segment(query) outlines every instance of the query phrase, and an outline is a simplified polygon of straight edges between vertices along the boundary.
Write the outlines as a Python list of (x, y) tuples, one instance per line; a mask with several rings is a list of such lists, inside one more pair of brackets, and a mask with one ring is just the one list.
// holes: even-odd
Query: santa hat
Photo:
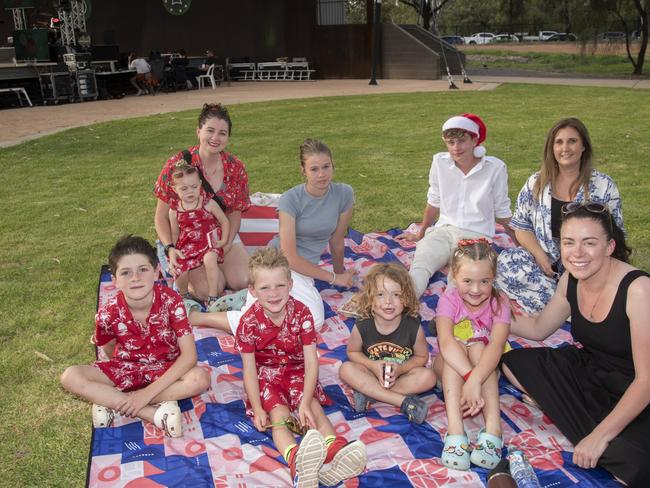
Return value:
[(474, 156), (478, 158), (485, 156), (486, 150), (482, 143), (485, 141), (487, 133), (487, 129), (485, 124), (480, 117), (474, 114), (468, 113), (467, 113), (452, 117), (443, 124), (442, 131), (444, 132), (450, 129), (462, 129), (472, 134), (477, 137), (477, 145), (473, 151)]

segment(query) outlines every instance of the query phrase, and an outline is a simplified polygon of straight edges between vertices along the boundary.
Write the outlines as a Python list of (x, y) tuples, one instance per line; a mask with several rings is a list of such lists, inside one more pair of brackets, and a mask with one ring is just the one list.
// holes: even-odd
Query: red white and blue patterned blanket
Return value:
[[(290, 487), (289, 472), (280, 454), (274, 447), (269, 432), (259, 433), (245, 415), (241, 360), (235, 349), (234, 337), (204, 328), (195, 328), (199, 364), (211, 372), (212, 387), (202, 395), (179, 402), (183, 413), (183, 438), (168, 439), (154, 426), (129, 419), (117, 418), (113, 428), (93, 430), (87, 483), (92, 488), (141, 487)], [(442, 465), (439, 458), (447, 425), (442, 393), (435, 388), (422, 396), (430, 405), (427, 421), (421, 425), (412, 425), (395, 407), (375, 402), (366, 414), (355, 413), (351, 405), (352, 391), (342, 384), (337, 373), (342, 360), (346, 359), (346, 343), (354, 321), (335, 312), (351, 296), (351, 292), (332, 288), (325, 283), (317, 282), (326, 306), (326, 320), (319, 337), (320, 381), (334, 405), (325, 409), (338, 434), (351, 440), (360, 438), (367, 446), (367, 471), (358, 478), (344, 483), (346, 487), (408, 486), (427, 487), (447, 486), (481, 487), (485, 484), (487, 471), (476, 467), (467, 472), (451, 470)], [(501, 409), (505, 444), (523, 448), (535, 468), (543, 487), (560, 487), (578, 484), (582, 487), (620, 487), (603, 469), (583, 470), (571, 463), (571, 444), (540, 411), (521, 402), (519, 393), (502, 377), (501, 382)], [(346, 241), (346, 267), (355, 267), (363, 277), (369, 267), (378, 262), (398, 261), (409, 267), (415, 245), (403, 246), (393, 238), (402, 231), (394, 229), (383, 233), (360, 234), (352, 230)], [(437, 345), (427, 327), (433, 317), (439, 295), (446, 285), (446, 274), (439, 271), (434, 277), (421, 306), (422, 321), (433, 355), (437, 353)], [(114, 291), (107, 270), (100, 278), (98, 302), (103, 303)], [(567, 330), (560, 330), (542, 344), (556, 347), (571, 341)], [(470, 439), (476, 438), (481, 425), (481, 416), (465, 422)], [(511, 245), (506, 234), (499, 232), (494, 241), (497, 248)], [(538, 344), (511, 336), (512, 347), (530, 347)], [(330, 255), (324, 254), (322, 266), (329, 266)], [(273, 226), (266, 223), (263, 232), (272, 232)], [(270, 217), (266, 208), (256, 216)], [(251, 246), (259, 245), (252, 233)]]

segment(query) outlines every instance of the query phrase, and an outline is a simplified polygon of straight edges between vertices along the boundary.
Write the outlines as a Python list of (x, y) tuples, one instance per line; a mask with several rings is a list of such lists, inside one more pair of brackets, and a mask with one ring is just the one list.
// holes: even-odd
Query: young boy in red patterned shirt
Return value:
[(180, 295), (167, 287), (155, 283), (158, 272), (156, 251), (144, 238), (126, 235), (116, 243), (109, 255), (109, 264), (114, 282), (119, 291), (96, 315), (96, 329), (92, 341), (111, 358), (106, 361), (97, 361), (92, 365), (68, 366), (61, 378), (63, 388), (93, 403), (92, 415), (94, 427), (111, 427), (116, 410), (127, 417), (136, 417), (153, 423), (169, 437), (180, 437), (182, 433), (181, 412), (176, 400), (192, 397), (206, 390), (210, 383), (209, 373), (196, 366), (197, 355), (193, 336)]
[[(316, 335), (312, 314), (305, 305), (291, 297), (289, 293), (292, 286), (291, 273), (287, 259), (278, 248), (263, 248), (254, 253), (249, 262), (249, 291), (258, 300), (242, 315), (236, 336), (237, 345), (242, 357), (245, 389), (249, 400), (248, 414), (252, 416), (256, 428), (261, 432), (269, 428), (269, 416), (274, 444), (289, 465), (294, 485), (302, 488), (317, 487), (319, 483), (332, 486), (361, 473), (365, 469), (366, 457), (365, 445), (359, 441), (348, 442), (345, 438), (336, 436), (332, 425), (320, 404), (328, 401), (318, 381), (318, 358), (316, 350)], [(301, 426), (308, 429), (299, 446), (285, 422), (296, 409)]]

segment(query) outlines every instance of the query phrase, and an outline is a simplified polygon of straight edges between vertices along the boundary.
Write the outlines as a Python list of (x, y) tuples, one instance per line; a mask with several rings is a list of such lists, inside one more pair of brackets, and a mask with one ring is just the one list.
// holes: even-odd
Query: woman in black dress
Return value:
[(584, 347), (514, 349), (503, 357), (503, 371), (512, 383), (531, 397), (574, 445), (573, 463), (583, 468), (603, 467), (628, 486), (650, 486), (650, 310), (650, 276), (627, 263), (630, 252), (623, 234), (615, 224), (607, 207), (596, 203), (570, 203), (564, 206), (560, 245), (562, 261), (566, 269), (551, 300), (538, 317), (517, 317), (511, 326), (512, 333), (528, 339), (543, 340), (554, 332), (571, 316), (571, 335)]

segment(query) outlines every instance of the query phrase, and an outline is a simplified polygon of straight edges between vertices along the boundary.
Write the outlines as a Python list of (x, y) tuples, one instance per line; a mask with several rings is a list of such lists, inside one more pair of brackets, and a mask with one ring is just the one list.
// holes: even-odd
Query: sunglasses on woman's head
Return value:
[(602, 204), (594, 202), (572, 202), (565, 204), (562, 208), (562, 214), (567, 215), (571, 214), (579, 210), (584, 208), (588, 212), (597, 214), (604, 213), (609, 213), (608, 207)]

